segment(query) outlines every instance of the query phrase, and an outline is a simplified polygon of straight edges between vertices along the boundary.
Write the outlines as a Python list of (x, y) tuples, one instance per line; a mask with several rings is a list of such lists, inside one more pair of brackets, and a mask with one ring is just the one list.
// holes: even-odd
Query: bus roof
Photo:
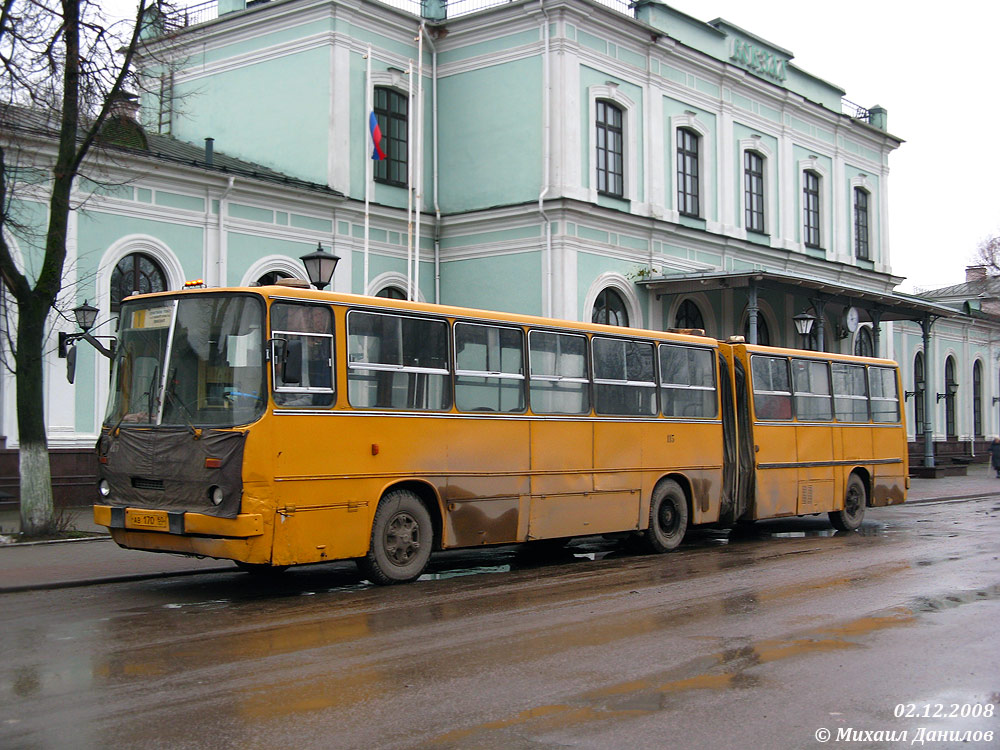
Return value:
[(715, 338), (681, 333), (635, 328), (630, 328), (507, 312), (452, 306), (326, 291), (278, 284), (258, 287), (203, 287), (130, 296), (123, 301), (163, 297), (170, 298), (209, 293), (246, 293), (257, 294), (270, 299), (299, 299), (345, 306), (359, 306), (401, 310), (441, 315), (448, 317), (500, 322), (550, 328), (566, 328), (622, 336), (667, 339), (706, 346), (717, 347), (719, 343)]

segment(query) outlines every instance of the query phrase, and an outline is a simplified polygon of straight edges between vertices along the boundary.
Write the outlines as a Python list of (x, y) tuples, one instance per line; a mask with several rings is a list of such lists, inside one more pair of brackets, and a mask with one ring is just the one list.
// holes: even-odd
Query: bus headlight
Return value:
[(209, 491), (209, 497), (214, 506), (218, 506), (223, 502), (224, 496), (223, 490), (217, 486), (213, 486)]
[(101, 496), (106, 498), (110, 496), (111, 492), (110, 485), (107, 480), (103, 479), (98, 482), (98, 491)]

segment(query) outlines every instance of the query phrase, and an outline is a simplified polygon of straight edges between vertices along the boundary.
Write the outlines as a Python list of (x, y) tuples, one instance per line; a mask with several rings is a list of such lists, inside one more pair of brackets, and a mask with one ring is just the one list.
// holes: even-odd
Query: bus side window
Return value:
[(826, 361), (792, 359), (792, 363), (796, 416), (800, 420), (819, 420), (826, 421), (832, 419), (831, 391), (829, 370)]
[(519, 329), (458, 322), (454, 325), (456, 374), (455, 385), (456, 407), (462, 411), (518, 413), (525, 410), (523, 355), (523, 332)]
[(271, 306), (271, 336), (285, 343), (276, 349), (281, 356), (275, 358), (272, 364), (275, 404), (279, 406), (331, 406), (334, 401), (333, 356), (333, 325), (331, 308), (323, 305), (276, 303)]
[(587, 336), (534, 330), (529, 333), (530, 379), (530, 395), (532, 412), (543, 414), (583, 414), (590, 412), (589, 381), (587, 363)]
[(710, 350), (687, 346), (663, 344), (659, 348), (659, 355), (662, 415), (670, 417), (714, 418), (717, 414), (714, 359)]
[(448, 362), (448, 325), (446, 321), (392, 313), (373, 313), (351, 310), (348, 315), (348, 371), (349, 401), (353, 407), (444, 411), (451, 407), (450, 372)]
[(896, 372), (893, 368), (870, 366), (868, 371), (870, 386), (872, 419), (876, 422), (885, 423), (898, 422), (900, 418), (899, 401), (899, 396), (897, 388)]
[(869, 422), (868, 401), (868, 393), (864, 366), (837, 362), (833, 362), (830, 367), (832, 372), (835, 414), (838, 421), (851, 422)]
[(591, 341), (594, 366), (595, 406), (597, 414), (647, 416), (656, 415), (656, 389), (653, 347), (652, 343), (595, 337)]
[(790, 420), (792, 415), (792, 397), (787, 358), (759, 355), (754, 355), (751, 359), (751, 372), (753, 385), (755, 417), (759, 420)]

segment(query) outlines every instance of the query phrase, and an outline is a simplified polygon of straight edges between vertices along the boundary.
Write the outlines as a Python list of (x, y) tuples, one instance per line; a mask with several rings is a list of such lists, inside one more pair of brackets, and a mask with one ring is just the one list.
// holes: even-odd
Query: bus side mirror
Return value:
[(293, 339), (285, 342), (282, 355), (282, 365), (281, 378), (283, 384), (300, 384), (302, 379), (302, 341)]

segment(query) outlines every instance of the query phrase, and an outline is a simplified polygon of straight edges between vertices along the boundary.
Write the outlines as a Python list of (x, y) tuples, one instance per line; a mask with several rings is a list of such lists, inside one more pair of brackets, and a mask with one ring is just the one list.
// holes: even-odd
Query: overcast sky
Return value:
[[(964, 267), (973, 262), (979, 241), (1000, 231), (1000, 66), (996, 49), (996, 31), (1000, 26), (1000, 3), (995, 0), (953, 0), (945, 4), (916, 3), (899, 0), (838, 0), (834, 4), (799, 0), (670, 0), (667, 4), (705, 22), (720, 17), (794, 54), (795, 65), (845, 90), (848, 99), (867, 108), (879, 104), (888, 110), (888, 131), (906, 142), (890, 155), (889, 202), (891, 262), (894, 274), (905, 277), (901, 291), (941, 287), (964, 281)], [(136, 0), (102, 0), (101, 5), (113, 14), (132, 15)], [(174, 0), (180, 6), (196, 5), (199, 0)]]

